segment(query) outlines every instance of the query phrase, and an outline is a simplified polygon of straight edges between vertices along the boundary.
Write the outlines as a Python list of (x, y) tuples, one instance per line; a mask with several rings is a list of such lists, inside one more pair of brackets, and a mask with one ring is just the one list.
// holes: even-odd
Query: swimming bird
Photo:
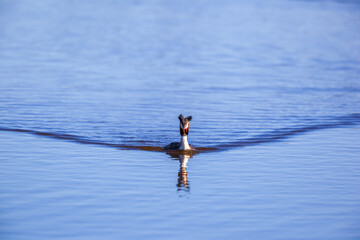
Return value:
[(187, 137), (189, 133), (189, 123), (192, 119), (192, 116), (191, 116), (186, 117), (185, 119), (181, 113), (178, 118), (179, 118), (180, 124), (180, 129), (181, 141), (179, 142), (174, 142), (164, 147), (164, 150), (195, 150), (195, 148), (188, 143)]

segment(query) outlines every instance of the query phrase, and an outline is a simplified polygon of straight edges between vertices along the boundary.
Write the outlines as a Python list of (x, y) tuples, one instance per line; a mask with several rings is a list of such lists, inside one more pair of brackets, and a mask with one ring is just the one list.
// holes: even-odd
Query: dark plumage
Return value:
[(165, 150), (177, 150), (179, 149), (181, 144), (179, 143), (181, 142), (173, 142), (163, 148)]

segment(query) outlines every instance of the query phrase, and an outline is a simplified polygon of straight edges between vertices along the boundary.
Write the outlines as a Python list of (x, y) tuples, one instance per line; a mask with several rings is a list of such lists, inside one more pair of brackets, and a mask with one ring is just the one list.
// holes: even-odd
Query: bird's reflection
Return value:
[(189, 180), (188, 182), (187, 173), (187, 167), (188, 159), (192, 157), (189, 155), (179, 155), (180, 169), (179, 167), (178, 178), (178, 184), (177, 182), (178, 191), (185, 190), (185, 191), (189, 191), (190, 189)]
[(173, 159), (175, 159), (179, 161), (180, 165), (178, 173), (178, 180), (176, 186), (177, 186), (177, 190), (180, 191), (190, 192), (190, 184), (188, 179), (187, 164), (189, 159), (193, 157), (194, 153), (188, 152), (184, 153), (184, 151), (177, 151), (175, 152), (168, 152), (167, 154)]

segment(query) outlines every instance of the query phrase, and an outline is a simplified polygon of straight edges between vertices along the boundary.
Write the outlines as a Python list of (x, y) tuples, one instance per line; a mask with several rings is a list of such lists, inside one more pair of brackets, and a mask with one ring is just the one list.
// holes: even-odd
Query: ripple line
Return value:
[[(274, 130), (270, 132), (253, 137), (239, 140), (218, 145), (214, 147), (197, 147), (195, 152), (191, 155), (202, 152), (217, 151), (225, 150), (237, 147), (244, 147), (259, 144), (278, 141), (282, 139), (312, 131), (339, 127), (356, 125), (360, 124), (360, 114), (356, 113), (348, 115), (334, 118), (327, 123), (313, 125), (309, 125), (301, 127), (296, 126), (289, 128), (283, 128)], [(147, 145), (137, 146), (122, 144), (118, 144), (96, 141), (79, 136), (67, 134), (53, 133), (32, 130), (24, 129), (13, 129), (0, 127), (0, 131), (25, 133), (58, 139), (73, 141), (79, 143), (105, 146), (112, 147), (124, 150), (138, 150), (151, 151), (164, 152), (163, 147), (161, 146), (155, 146)], [(175, 154), (180, 154), (180, 151), (175, 151)], [(146, 144), (145, 140), (143, 143)]]

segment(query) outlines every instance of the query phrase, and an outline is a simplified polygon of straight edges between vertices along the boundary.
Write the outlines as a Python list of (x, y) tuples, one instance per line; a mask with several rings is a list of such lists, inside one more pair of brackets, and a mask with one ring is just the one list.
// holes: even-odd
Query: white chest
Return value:
[(187, 136), (183, 136), (181, 137), (180, 148), (182, 150), (189, 150), (191, 149), (187, 139)]

